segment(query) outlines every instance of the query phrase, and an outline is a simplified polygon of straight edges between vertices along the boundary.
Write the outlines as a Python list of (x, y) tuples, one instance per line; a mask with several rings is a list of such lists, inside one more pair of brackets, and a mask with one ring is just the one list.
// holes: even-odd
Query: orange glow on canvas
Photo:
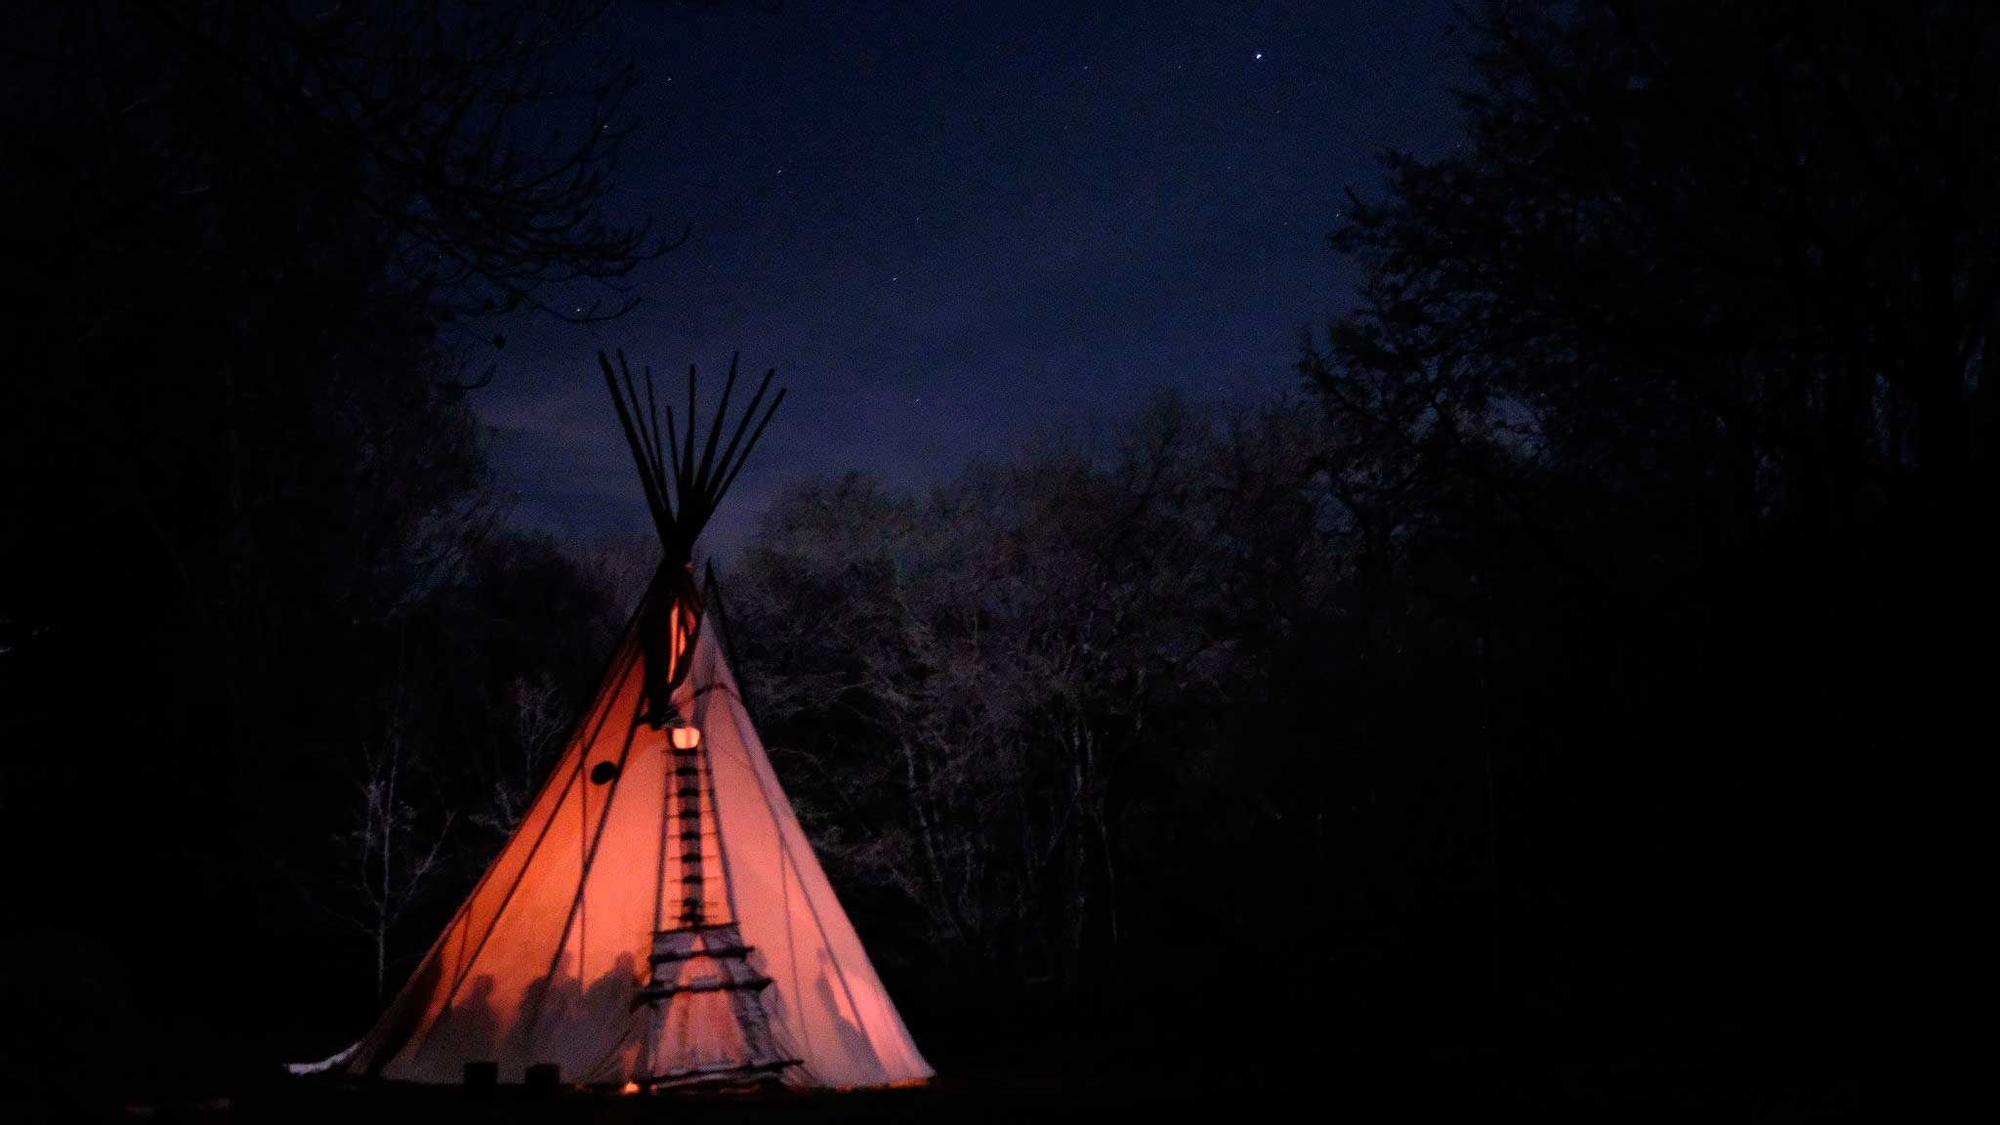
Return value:
[[(644, 677), (638, 634), (629, 632), (596, 699), (527, 815), (399, 996), (346, 1065), (348, 1072), (416, 1082), (457, 1083), (467, 1061), (496, 1060), (505, 1081), (517, 1081), (530, 1063), (556, 1063), (567, 1080), (633, 1091), (698, 1080), (748, 1059), (770, 1059), (769, 1075), (787, 1085), (814, 1088), (879, 1087), (919, 1081), (930, 1075), (809, 845), (739, 698), (712, 620), (700, 623), (678, 603), (668, 618), (688, 674), (673, 694), (673, 709), (692, 725), (660, 730), (643, 723)], [(592, 784), (587, 772), (599, 761), (618, 767), (604, 784)], [(759, 1009), (761, 1024), (744, 1023), (745, 1004)]]

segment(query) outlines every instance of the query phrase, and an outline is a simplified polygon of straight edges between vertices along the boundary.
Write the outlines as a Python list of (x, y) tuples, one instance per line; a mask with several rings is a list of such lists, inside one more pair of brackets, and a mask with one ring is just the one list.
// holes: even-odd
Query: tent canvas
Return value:
[[(713, 615), (702, 612), (713, 590), (697, 591), (686, 551), (748, 447), (694, 461), (692, 371), (686, 443), (646, 425), (629, 371), (620, 409), (668, 555), (616, 650), (603, 683), (541, 791), (509, 840), (377, 1025), (334, 1068), (343, 1073), (425, 1083), (461, 1082), (468, 1062), (497, 1062), (503, 1080), (519, 1080), (529, 1065), (556, 1063), (565, 1081), (645, 1090), (709, 1083), (845, 1088), (905, 1084), (931, 1076), (800, 827), (743, 704)], [(728, 401), (727, 386), (708, 446), (713, 454)]]

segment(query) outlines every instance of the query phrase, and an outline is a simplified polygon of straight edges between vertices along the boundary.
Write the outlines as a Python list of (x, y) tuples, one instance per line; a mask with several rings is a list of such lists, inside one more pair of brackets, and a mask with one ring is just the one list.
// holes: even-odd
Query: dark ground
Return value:
[(1137, 1057), (1091, 1044), (1060, 1040), (940, 1061), (940, 1076), (927, 1088), (825, 1095), (626, 1098), (577, 1093), (535, 1098), (517, 1087), (477, 1099), (457, 1089), (404, 1088), (371, 1090), (306, 1080), (283, 1081), (210, 1106), (156, 1107), (154, 1120), (326, 1122), (631, 1122), (665, 1120), (707, 1122), (1021, 1121), (1132, 1113), (1207, 1113), (1244, 1108), (1309, 1110), (1310, 1116), (1416, 1120), (1447, 1114), (1478, 1113), (1616, 1121), (1675, 1120), (1780, 1122), (1844, 1120), (1860, 1117), (1863, 1079), (1855, 1058), (1817, 1050), (1764, 1048), (1601, 1051), (1523, 1048), (1326, 1048), (1268, 1060), (1245, 1058), (1258, 1041), (1293, 1029), (1217, 1029), (1214, 1058), (1200, 1061)]

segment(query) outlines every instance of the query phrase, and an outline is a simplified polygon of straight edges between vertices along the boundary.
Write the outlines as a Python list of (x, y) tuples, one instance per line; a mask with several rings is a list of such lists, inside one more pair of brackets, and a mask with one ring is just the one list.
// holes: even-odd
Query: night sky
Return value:
[(1347, 301), (1352, 280), (1326, 246), (1345, 186), (1373, 190), (1384, 146), (1430, 152), (1451, 144), (1455, 58), (1447, 3), (1057, 4), (813, 4), (685, 10), (630, 4), (615, 12), (609, 34), (630, 45), (640, 73), (630, 105), (638, 121), (618, 173), (618, 208), (692, 237), (628, 279), (643, 305), (623, 319), (591, 327), (514, 317), (495, 381), (476, 400), (493, 433), (497, 483), (514, 495), (513, 522), (580, 542), (647, 532), (638, 486), (591, 356), (609, 346), (672, 373), (695, 361), (718, 378), (736, 348), (753, 374), (775, 365), (792, 394), (708, 539), (725, 555), (785, 483), (859, 468), (901, 485), (938, 479), (980, 454), (1002, 454), (1046, 429), (1089, 435), (1159, 387), (1180, 387), (1198, 399), (1256, 400), (1290, 389), (1299, 333)]

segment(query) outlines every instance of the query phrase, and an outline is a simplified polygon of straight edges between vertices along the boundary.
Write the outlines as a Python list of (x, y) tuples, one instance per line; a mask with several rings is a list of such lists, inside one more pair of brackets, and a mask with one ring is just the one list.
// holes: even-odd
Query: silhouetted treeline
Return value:
[[(999, 1041), (1052, 1018), (1116, 1036), (1149, 1019), (1177, 1038), (1280, 974), (1288, 997), (1328, 954), (1314, 919), (1332, 910), (1334, 810), (1357, 800), (1321, 746), (1346, 706), (1328, 682), (1341, 560), (1328, 546), (1336, 515), (1315, 478), (1312, 418), (1277, 408), (1219, 421), (1166, 397), (1130, 423), (1116, 452), (1102, 457), (1060, 443), (1011, 461), (977, 465), (924, 497), (899, 494), (858, 476), (794, 491), (775, 506), (726, 587), (725, 611), (748, 694), (789, 792), (883, 962), (910, 975), (909, 1008), (931, 1019), (918, 1030)], [(969, 1006), (985, 1016), (969, 1023), (949, 1016)]]
[[(617, 275), (651, 247), (599, 214), (621, 71), (549, 72), (598, 5), (84, 3), (9, 12), (0, 76), (0, 367), (0, 834), (9, 858), (0, 975), (10, 1013), (0, 1085), (108, 1097), (227, 1086), (218, 1074), (298, 1056), (363, 1026), (376, 1008), (377, 936), (391, 989), (507, 826), (510, 802), (594, 672), (616, 618), (602, 579), (549, 543), (502, 532), (465, 386), (480, 382), (493, 331), (478, 314), (538, 302), (543, 282)], [(542, 147), (553, 129), (577, 139), (554, 152)]]
[[(1179, 407), (1142, 415), (1115, 454), (1040, 453), (973, 470), (924, 496), (850, 479), (800, 491), (776, 508), (731, 591), (751, 688), (789, 784), (844, 878), (899, 923), (876, 947), (946, 989), (981, 981), (996, 1005), (1039, 991), (1061, 1008), (1094, 999), (1176, 1036), (1302, 1019), (1329, 1040), (1555, 1037), (1744, 1042), (1853, 1035), (1877, 998), (1872, 968), (1909, 905), (1879, 877), (1909, 829), (1888, 794), (1985, 722), (1994, 492), (1996, 271), (2000, 248), (2000, 25), (1983, 6), (1661, 4), (1480, 8), (1464, 144), (1439, 159), (1391, 156), (1386, 191), (1348, 197), (1333, 245), (1361, 270), (1360, 302), (1305, 341), (1299, 404), (1221, 420)], [(1968, 846), (1946, 830), (1926, 869)]]

